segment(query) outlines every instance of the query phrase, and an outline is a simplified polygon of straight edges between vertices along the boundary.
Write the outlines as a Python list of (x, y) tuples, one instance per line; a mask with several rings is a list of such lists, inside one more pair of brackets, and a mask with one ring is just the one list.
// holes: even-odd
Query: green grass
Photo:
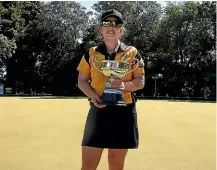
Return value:
[[(13, 97), (0, 97), (0, 170), (76, 170), (80, 169), (81, 159), (81, 149), (80, 145), (85, 121), (89, 106), (87, 99), (37, 99)], [(139, 149), (129, 151), (126, 162), (125, 170), (216, 170), (215, 163), (216, 143), (215, 139), (216, 103), (179, 102), (139, 100), (137, 104), (138, 118), (140, 137), (140, 145)], [(107, 165), (107, 150), (105, 150), (98, 169), (101, 170), (108, 170)]]

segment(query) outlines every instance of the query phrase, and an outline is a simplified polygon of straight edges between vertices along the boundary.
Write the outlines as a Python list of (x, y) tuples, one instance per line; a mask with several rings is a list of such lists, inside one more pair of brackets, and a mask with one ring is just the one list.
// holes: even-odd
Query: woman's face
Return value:
[(117, 23), (117, 19), (114, 17), (110, 17), (106, 18), (100, 27), (99, 30), (100, 31), (102, 35), (105, 40), (119, 40), (121, 36), (121, 34), (123, 31), (123, 27), (119, 24)]

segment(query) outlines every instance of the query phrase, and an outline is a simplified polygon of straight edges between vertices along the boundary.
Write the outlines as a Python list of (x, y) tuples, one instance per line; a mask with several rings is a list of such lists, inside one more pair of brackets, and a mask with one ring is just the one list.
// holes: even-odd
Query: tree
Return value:
[[(126, 31), (122, 38), (126, 44), (135, 46), (139, 51), (145, 61), (146, 79), (146, 87), (138, 93), (144, 91), (144, 95), (153, 95), (154, 91), (154, 81), (150, 78), (155, 74), (163, 74), (162, 79), (159, 79), (156, 85), (156, 90), (162, 95), (169, 93), (170, 96), (211, 96), (215, 97), (216, 78), (215, 74), (216, 64), (216, 17), (215, 12), (216, 2), (189, 2), (171, 3), (170, 1), (164, 9), (156, 2), (138, 1), (140, 2), (127, 1), (123, 2), (117, 1), (100, 1), (94, 4), (93, 8), (96, 12), (93, 16), (90, 11), (86, 12), (84, 7), (75, 2), (25, 2), (0, 2), (0, 80), (7, 86), (13, 87), (13, 92), (22, 90), (26, 93), (30, 93), (34, 91), (40, 92), (44, 90), (48, 93), (57, 94), (72, 94), (76, 91), (77, 73), (76, 68), (82, 56), (90, 47), (98, 45), (101, 40), (101, 37), (97, 29), (99, 25), (99, 18), (103, 11), (113, 8), (121, 12), (125, 21), (125, 25)], [(6, 73), (5, 77), (1, 76)]]
[(17, 48), (16, 40), (17, 41), (18, 40), (23, 28), (25, 20), (21, 17), (21, 2), (11, 2), (3, 1), (1, 2), (0, 3), (0, 68), (1, 72), (3, 75), (3, 70), (5, 67), (4, 73), (6, 70), (7, 74), (6, 76), (7, 80), (6, 85), (13, 86), (14, 86), (14, 78), (15, 74), (12, 70), (15, 64), (13, 59), (12, 58), (12, 57), (15, 52)]
[(197, 2), (186, 2), (181, 4), (177, 4), (169, 3), (165, 10), (165, 14), (160, 22), (158, 26), (158, 30), (156, 36), (156, 44), (158, 45), (158, 49), (154, 56), (158, 57), (156, 65), (159, 69), (159, 61), (163, 61), (160, 66), (164, 68), (164, 74), (166, 74), (168, 78), (166, 83), (169, 91), (170, 90), (173, 95), (177, 94), (181, 95), (182, 91), (189, 91), (185, 95), (190, 95), (194, 96), (200, 94), (200, 90), (204, 83), (204, 74), (206, 74), (207, 68), (214, 68), (210, 67), (215, 61), (214, 52), (215, 54), (215, 28), (214, 24), (216, 21), (214, 14), (215, 3), (211, 2), (205, 4), (203, 3), (201, 4)]
[[(79, 51), (77, 51), (78, 47), (86, 29), (85, 25), (88, 23), (88, 15), (91, 13), (86, 13), (84, 8), (78, 3), (71, 1), (73, 2), (51, 2), (46, 5), (46, 10), (45, 15), (43, 19), (37, 29), (41, 31), (44, 38), (45, 37), (44, 41), (43, 46), (37, 66), (40, 71), (41, 76), (45, 83), (52, 93), (62, 93), (64, 90), (64, 86), (67, 86), (67, 81), (61, 80), (64, 76), (67, 65), (70, 63), (71, 65), (70, 67), (75, 70), (77, 66), (76, 62), (72, 62), (78, 57)], [(72, 70), (71, 70), (66, 78), (72, 83), (69, 79), (72, 78)]]

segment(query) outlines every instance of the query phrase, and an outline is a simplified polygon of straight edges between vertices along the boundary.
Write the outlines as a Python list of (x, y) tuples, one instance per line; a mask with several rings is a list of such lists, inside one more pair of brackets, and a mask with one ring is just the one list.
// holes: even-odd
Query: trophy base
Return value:
[(123, 93), (118, 89), (105, 89), (103, 93), (102, 97), (99, 103), (102, 104), (106, 105), (121, 106), (127, 106), (123, 100)]

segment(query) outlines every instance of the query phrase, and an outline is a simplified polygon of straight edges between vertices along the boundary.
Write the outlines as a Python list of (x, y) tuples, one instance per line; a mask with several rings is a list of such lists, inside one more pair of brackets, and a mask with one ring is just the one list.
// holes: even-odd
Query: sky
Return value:
[[(87, 11), (91, 11), (92, 9), (91, 8), (94, 4), (98, 2), (99, 1), (83, 1), (79, 0), (81, 1), (76, 1), (79, 2), (83, 7), (84, 5), (87, 9)], [(163, 6), (166, 6), (166, 1), (156, 1), (159, 3)]]
[(90, 8), (96, 3), (98, 2), (96, 1), (76, 1), (78, 2), (83, 6), (85, 6), (89, 12), (89, 10), (93, 10)]

